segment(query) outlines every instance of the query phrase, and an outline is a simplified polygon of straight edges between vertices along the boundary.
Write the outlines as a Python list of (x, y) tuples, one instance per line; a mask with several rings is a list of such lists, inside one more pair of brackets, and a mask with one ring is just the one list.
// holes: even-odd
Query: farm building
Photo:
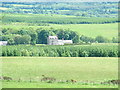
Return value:
[(8, 42), (6, 41), (0, 41), (0, 46), (6, 46)]
[(61, 45), (68, 44), (72, 44), (74, 42), (71, 40), (59, 40), (57, 36), (49, 36), (47, 39), (47, 44), (50, 45)]

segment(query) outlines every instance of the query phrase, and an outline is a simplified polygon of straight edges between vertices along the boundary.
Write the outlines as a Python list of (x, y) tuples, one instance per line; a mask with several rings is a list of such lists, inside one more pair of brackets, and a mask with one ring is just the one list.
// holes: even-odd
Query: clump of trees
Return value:
[(11, 45), (25, 44), (29, 44), (33, 45), (38, 44), (47, 44), (47, 37), (50, 36), (58, 36), (59, 39), (69, 40), (73, 40), (74, 45), (75, 44), (86, 43), (107, 43), (111, 42), (116, 43), (120, 42), (117, 37), (113, 37), (113, 39), (112, 40), (108, 40), (108, 39), (102, 36), (98, 36), (95, 38), (90, 37), (82, 35), (80, 35), (76, 32), (72, 31), (68, 29), (56, 29), (52, 28), (45, 30), (47, 29), (40, 28), (36, 30), (33, 30), (31, 27), (29, 30), (23, 29), (18, 30), (14, 30), (10, 28), (6, 29), (8, 28), (3, 28), (2, 31), (2, 35), (0, 35), (0, 41), (8, 41), (8, 44)]
[(51, 35), (54, 36), (52, 35), (57, 35), (59, 39), (72, 40), (73, 40), (74, 43), (79, 43), (79, 37), (80, 37), (76, 32), (68, 30), (62, 29), (56, 30), (52, 28), (50, 30), (46, 30), (41, 28), (34, 31), (32, 30), (24, 30), (24, 29), (16, 31), (11, 31), (11, 32), (8, 30), (4, 29), (2, 30), (3, 34), (2, 32), (3, 35), (1, 35), (0, 40), (4, 41), (8, 41), (8, 44), (11, 45), (26, 44), (33, 44), (31, 45), (40, 44), (47, 44), (47, 37)]
[(112, 40), (113, 43), (120, 43), (120, 38), (116, 37), (113, 37)]
[(99, 43), (107, 43), (111, 41), (106, 38), (102, 36), (98, 36), (94, 39)]
[(92, 43), (96, 41), (94, 38), (89, 37), (82, 35), (80, 38), (80, 40), (86, 43)]

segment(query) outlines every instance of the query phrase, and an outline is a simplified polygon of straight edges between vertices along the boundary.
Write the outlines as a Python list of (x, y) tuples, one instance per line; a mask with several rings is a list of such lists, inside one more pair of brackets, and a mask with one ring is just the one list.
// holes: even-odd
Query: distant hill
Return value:
[(32, 14), (49, 14), (66, 15), (78, 16), (89, 17), (118, 17), (118, 2), (36, 2), (38, 3), (34, 2), (3, 2), (1, 6), (0, 7), (0, 11), (4, 13), (18, 13), (25, 14), (23, 13)]

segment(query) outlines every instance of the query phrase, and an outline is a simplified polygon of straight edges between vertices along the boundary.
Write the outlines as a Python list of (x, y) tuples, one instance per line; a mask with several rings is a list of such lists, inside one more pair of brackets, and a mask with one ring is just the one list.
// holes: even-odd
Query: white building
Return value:
[(74, 42), (71, 40), (59, 40), (57, 36), (49, 36), (47, 39), (47, 44), (50, 45), (61, 45), (68, 44), (72, 44)]
[(8, 42), (6, 41), (0, 41), (0, 46), (6, 46)]

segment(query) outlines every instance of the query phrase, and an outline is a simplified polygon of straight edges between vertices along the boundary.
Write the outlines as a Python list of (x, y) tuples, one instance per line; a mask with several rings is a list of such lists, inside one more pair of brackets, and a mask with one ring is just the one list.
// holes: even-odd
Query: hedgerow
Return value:
[(12, 45), (10, 46), (2, 46), (2, 56), (32, 56), (30, 57), (34, 56), (47, 57), (118, 57), (118, 50), (117, 45), (95, 45), (97, 46), (93, 45), (75, 45), (59, 46), (40, 46), (24, 45)]

